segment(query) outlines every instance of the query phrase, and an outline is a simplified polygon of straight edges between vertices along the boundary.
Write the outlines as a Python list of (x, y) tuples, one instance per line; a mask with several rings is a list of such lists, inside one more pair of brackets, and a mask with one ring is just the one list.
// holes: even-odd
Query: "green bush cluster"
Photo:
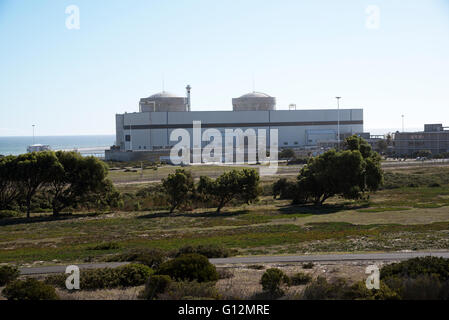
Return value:
[(6, 297), (9, 300), (57, 300), (58, 298), (54, 287), (37, 280), (33, 278), (29, 278), (25, 280), (17, 280), (12, 282), (8, 284), (2, 292), (2, 295)]
[(104, 207), (116, 205), (120, 198), (111, 181), (107, 179), (108, 167), (96, 157), (82, 157), (78, 152), (44, 151), (0, 158), (0, 210), (10, 210), (25, 209), (28, 218), (32, 210), (45, 211), (50, 208), (56, 216), (65, 209), (78, 207), (80, 203), (92, 207)]
[(147, 281), (144, 289), (139, 296), (141, 299), (150, 300), (157, 298), (158, 295), (163, 293), (166, 292), (170, 285), (171, 285), (172, 281), (170, 277), (166, 275), (152, 275)]
[(309, 283), (312, 279), (312, 277), (308, 274), (300, 272), (298, 272), (290, 277), (290, 281), (291, 285), (303, 285)]
[(122, 253), (109, 257), (107, 261), (132, 262), (136, 262), (147, 266), (151, 268), (156, 269), (167, 259), (167, 253), (160, 249), (146, 248), (138, 248)]
[(210, 299), (219, 299), (220, 297), (216, 288), (214, 282), (200, 282), (193, 280), (195, 281), (184, 281), (172, 282), (164, 293), (159, 294), (158, 298), (165, 300), (186, 300), (199, 299), (203, 300)]
[(13, 266), (0, 266), (0, 286), (3, 286), (15, 280), (19, 277), (20, 273), (19, 269), (17, 267)]
[(366, 288), (366, 285), (363, 281), (350, 285), (343, 279), (337, 279), (332, 282), (328, 282), (325, 278), (320, 276), (309, 284), (302, 293), (300, 298), (306, 300), (396, 300), (400, 298), (398, 294), (382, 283), (381, 284), (379, 290), (370, 290)]
[(264, 292), (268, 293), (271, 297), (275, 298), (284, 295), (284, 291), (281, 287), (283, 284), (288, 285), (290, 284), (290, 280), (288, 276), (281, 270), (277, 268), (270, 268), (265, 271), (261, 278), (261, 282), (262, 286)]
[(184, 254), (196, 253), (207, 257), (208, 258), (225, 258), (230, 256), (234, 254), (232, 250), (227, 248), (223, 246), (211, 244), (212, 245), (204, 245), (192, 246), (188, 245), (183, 247), (178, 250), (175, 256), (180, 256)]
[(171, 260), (167, 261), (160, 265), (159, 269), (157, 270), (157, 274), (170, 276), (173, 280), (182, 280), (204, 282), (216, 281), (219, 277), (215, 267), (206, 257), (198, 254), (185, 254)]
[[(145, 284), (149, 277), (153, 274), (153, 270), (147, 266), (140, 264), (130, 264), (115, 268), (105, 268), (85, 270), (81, 270), (80, 275), (80, 288), (83, 290), (90, 290), (111, 288), (139, 286)], [(56, 275), (48, 276), (45, 281), (46, 283), (65, 288), (66, 274)]]
[(310, 158), (307, 164), (301, 170), (295, 183), (291, 183), (286, 180), (281, 179), (273, 184), (273, 194), (275, 198), (279, 195), (283, 198), (293, 199), (293, 204), (302, 204), (311, 203), (317, 205), (321, 205), (328, 199), (334, 196), (340, 196), (346, 199), (359, 199), (363, 198), (366, 192), (379, 190), (383, 182), (383, 172), (380, 165), (381, 158), (377, 152), (373, 151), (371, 146), (363, 139), (355, 135), (345, 139), (343, 151), (330, 150), (316, 157)]

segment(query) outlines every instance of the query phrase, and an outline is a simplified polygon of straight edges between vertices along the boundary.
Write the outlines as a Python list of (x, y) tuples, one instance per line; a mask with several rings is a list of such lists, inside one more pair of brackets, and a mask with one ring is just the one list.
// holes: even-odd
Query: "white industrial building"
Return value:
[(190, 111), (190, 86), (187, 86), (187, 97), (178, 96), (166, 92), (162, 92), (140, 100), (139, 107), (139, 112), (116, 114), (116, 143), (105, 155), (107, 160), (127, 161), (148, 159), (155, 160), (162, 155), (167, 155), (170, 149), (178, 141), (170, 141), (170, 135), (173, 130), (180, 128), (188, 130), (192, 136), (192, 121), (201, 121), (202, 131), (211, 128), (218, 129), (224, 137), (225, 129), (255, 129), (266, 129), (268, 143), (270, 129), (278, 129), (278, 147), (300, 148), (315, 146), (321, 143), (337, 141), (337, 134), (339, 129), (341, 139), (349, 135), (363, 132), (363, 109), (276, 110), (276, 102), (275, 98), (263, 93), (254, 92), (232, 99), (233, 111)]

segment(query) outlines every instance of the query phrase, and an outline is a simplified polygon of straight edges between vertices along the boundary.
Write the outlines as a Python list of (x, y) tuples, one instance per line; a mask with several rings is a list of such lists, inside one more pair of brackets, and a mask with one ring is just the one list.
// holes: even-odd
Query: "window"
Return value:
[(130, 135), (125, 135), (125, 141), (129, 142), (131, 139)]

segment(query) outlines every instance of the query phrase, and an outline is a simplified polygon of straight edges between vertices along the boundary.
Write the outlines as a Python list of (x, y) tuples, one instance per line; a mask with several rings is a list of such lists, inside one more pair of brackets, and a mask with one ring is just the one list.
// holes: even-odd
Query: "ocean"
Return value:
[[(77, 149), (82, 155), (93, 155), (103, 157), (104, 155), (104, 150), (107, 149), (115, 143), (115, 135), (82, 135), (80, 136), (38, 136), (34, 138), (34, 144), (40, 144), (49, 145), (52, 150), (70, 150)], [(33, 144), (33, 137), (0, 137), (0, 155), (16, 155), (26, 153), (27, 147)]]

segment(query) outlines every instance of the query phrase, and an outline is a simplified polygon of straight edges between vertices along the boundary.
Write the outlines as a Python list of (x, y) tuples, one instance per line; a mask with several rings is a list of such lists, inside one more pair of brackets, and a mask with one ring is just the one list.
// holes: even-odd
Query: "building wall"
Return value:
[(449, 131), (441, 131), (439, 132), (411, 132), (395, 133), (394, 140), (394, 149), (396, 154), (401, 155), (413, 155), (413, 153), (420, 151), (427, 150), (431, 151), (433, 155), (449, 151)]
[[(155, 112), (127, 113), (116, 116), (116, 124), (117, 144), (122, 152), (130, 150), (137, 151), (150, 150), (164, 148), (175, 145), (177, 141), (169, 142), (170, 134), (177, 128), (187, 129), (192, 137), (192, 121), (202, 121), (202, 133), (207, 129), (212, 127), (218, 129), (224, 137), (225, 130), (239, 128), (243, 130), (250, 128), (267, 130), (267, 144), (269, 140), (269, 129), (278, 129), (279, 147), (298, 147), (317, 144), (320, 139), (330, 139), (333, 131), (335, 140), (337, 136), (337, 110), (331, 109), (329, 110), (290, 110), (268, 111), (204, 111), (182, 112)], [(363, 132), (363, 109), (341, 109), (340, 114), (340, 131), (342, 135)], [(208, 143), (204, 141), (203, 145)]]

